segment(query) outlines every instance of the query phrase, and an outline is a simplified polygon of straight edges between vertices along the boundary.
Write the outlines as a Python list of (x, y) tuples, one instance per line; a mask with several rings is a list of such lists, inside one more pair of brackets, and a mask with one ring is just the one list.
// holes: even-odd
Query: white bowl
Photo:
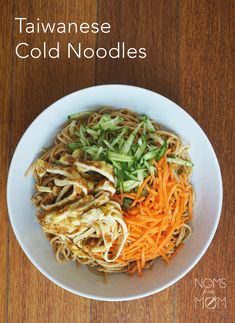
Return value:
[[(124, 85), (102, 85), (81, 90), (64, 97), (50, 106), (37, 117), (23, 135), (17, 147), (12, 160), (9, 172), (7, 188), (7, 200), (10, 219), (16, 238), (27, 256), (40, 272), (56, 284), (65, 289), (78, 295), (98, 300), (119, 301), (135, 299), (153, 294), (171, 286), (191, 270), (205, 253), (215, 233), (219, 221), (222, 204), (222, 183), (219, 165), (214, 151), (207, 137), (198, 124), (180, 107), (168, 99), (158, 94), (142, 88)], [(55, 135), (66, 120), (68, 115), (83, 110), (87, 110), (104, 105), (118, 108), (126, 107), (139, 113), (144, 113), (165, 127), (180, 135), (186, 143), (191, 145), (190, 154), (194, 163), (192, 182), (196, 191), (197, 198), (192, 221), (193, 232), (191, 237), (187, 242), (181, 252), (167, 265), (161, 261), (157, 261), (152, 270), (146, 271), (141, 279), (136, 276), (131, 278), (126, 274), (120, 274), (110, 275), (108, 283), (104, 285), (102, 277), (92, 274), (84, 265), (79, 268), (73, 263), (61, 264), (57, 263), (48, 242), (35, 218), (35, 210), (30, 200), (33, 194), (33, 188), (34, 182), (32, 176), (24, 177), (26, 169), (38, 155), (42, 147), (50, 146)]]

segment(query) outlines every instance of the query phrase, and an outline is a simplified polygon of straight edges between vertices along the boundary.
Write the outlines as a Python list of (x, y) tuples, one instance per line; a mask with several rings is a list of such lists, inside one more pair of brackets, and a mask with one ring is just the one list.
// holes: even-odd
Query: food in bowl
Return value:
[(97, 272), (112, 273), (122, 272), (142, 274), (143, 270), (149, 268), (157, 258), (162, 257), (167, 263), (182, 248), (192, 231), (190, 224), (194, 203), (194, 191), (190, 181), (193, 164), (189, 156), (189, 147), (174, 133), (161, 129), (155, 121), (127, 109), (116, 110), (109, 107), (105, 107), (95, 111), (86, 111), (70, 115), (67, 121), (50, 148), (46, 149), (32, 165), (27, 173), (32, 172), (36, 182), (36, 192), (32, 200), (36, 208), (38, 221), (49, 240), (58, 261), (75, 261), (87, 265)]

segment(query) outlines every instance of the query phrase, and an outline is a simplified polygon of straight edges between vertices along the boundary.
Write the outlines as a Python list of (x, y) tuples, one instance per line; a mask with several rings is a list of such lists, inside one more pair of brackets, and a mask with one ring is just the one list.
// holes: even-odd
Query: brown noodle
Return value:
[[(127, 127), (131, 130), (136, 129), (140, 122), (139, 115), (129, 110), (125, 109), (116, 110), (109, 107), (105, 107), (76, 119), (67, 121), (62, 129), (55, 139), (53, 146), (43, 152), (39, 159), (51, 165), (58, 165), (58, 162), (65, 156), (72, 155), (67, 145), (78, 140), (78, 136), (73, 134), (78, 133), (81, 124), (91, 127), (97, 124), (105, 113), (109, 113), (113, 119), (117, 116), (124, 118), (119, 126), (123, 127)], [(42, 226), (42, 221), (53, 209), (53, 204), (56, 211), (81, 199), (81, 188), (75, 187), (72, 183), (64, 186), (55, 185), (55, 181), (60, 181), (64, 179), (64, 175), (52, 172), (46, 172), (41, 176), (38, 170), (37, 161), (32, 164), (30, 169), (33, 173), (35, 177), (37, 187), (37, 191), (33, 198), (33, 202), (37, 209), (37, 215), (40, 223)], [(88, 246), (89, 243), (95, 243), (99, 247), (103, 247), (103, 241), (98, 241), (99, 237), (91, 230), (92, 233), (86, 237), (86, 242), (83, 241), (84, 245), (80, 245), (79, 254), (76, 250), (77, 246), (74, 242), (71, 236), (69, 237), (64, 233), (54, 230), (49, 230), (44, 228), (56, 257), (59, 262), (64, 261), (77, 261), (95, 268), (95, 270), (106, 272), (119, 272), (126, 271), (131, 268), (131, 264), (125, 266), (118, 262), (107, 262), (103, 259), (90, 253)], [(155, 134), (162, 140), (167, 140), (167, 152), (168, 156), (174, 156), (190, 162), (189, 153), (188, 155), (189, 146), (183, 144), (178, 136), (168, 131), (161, 130), (157, 123), (152, 121), (155, 130)], [(173, 233), (172, 240), (174, 246), (168, 255), (169, 257), (174, 252), (191, 233), (191, 228), (188, 224), (184, 224), (181, 228)], [(185, 174), (189, 179), (192, 167), (174, 164), (174, 172), (176, 177), (180, 175)], [(112, 205), (114, 214), (121, 212), (116, 205)], [(92, 160), (89, 155), (83, 154), (81, 159)], [(154, 260), (147, 262), (145, 267), (149, 268)], [(117, 229), (121, 233), (121, 227), (120, 223), (116, 223)], [(141, 135), (140, 129), (135, 140), (136, 142)], [(125, 133), (123, 138), (127, 139), (129, 133)], [(106, 203), (113, 200), (110, 195)], [(155, 145), (160, 147), (160, 142)], [(109, 136), (112, 134), (108, 133), (105, 135)], [(85, 180), (89, 177), (85, 175)], [(183, 216), (188, 216), (186, 212)]]

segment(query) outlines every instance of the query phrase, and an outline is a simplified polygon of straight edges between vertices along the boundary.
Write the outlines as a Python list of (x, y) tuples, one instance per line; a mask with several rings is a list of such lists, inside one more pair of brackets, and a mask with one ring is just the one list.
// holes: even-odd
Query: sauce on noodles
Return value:
[(155, 121), (126, 109), (117, 110), (107, 107), (95, 111), (72, 114), (56, 137), (52, 146), (44, 151), (28, 170), (34, 174), (36, 192), (32, 199), (36, 209), (37, 219), (48, 238), (58, 262), (73, 261), (84, 264), (99, 272), (112, 273), (125, 272), (142, 274), (143, 270), (149, 268), (157, 258), (163, 258), (167, 263), (182, 248), (185, 241), (191, 234), (191, 222), (194, 202), (194, 192), (189, 180), (193, 165), (189, 156), (189, 145), (184, 145), (179, 137), (175, 134), (160, 128)]

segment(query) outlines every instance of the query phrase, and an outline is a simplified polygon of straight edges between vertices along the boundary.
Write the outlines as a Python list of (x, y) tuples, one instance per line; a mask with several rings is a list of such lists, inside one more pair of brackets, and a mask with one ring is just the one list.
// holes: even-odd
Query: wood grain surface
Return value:
[[(181, 1), (171, 0), (61, 0), (53, 1), (39, 0), (25, 1), (1, 0), (0, 86), (1, 92), (0, 101), (0, 149), (1, 153), (0, 164), (0, 206), (0, 321), (13, 323), (24, 322), (76, 322), (80, 323), (107, 322), (117, 323), (124, 322), (235, 322), (234, 301), (234, 231), (235, 225), (234, 206), (235, 188), (234, 173), (234, 127), (235, 123), (234, 76), (235, 32), (234, 25), (235, 1), (231, 0), (190, 0)], [(220, 223), (214, 239), (206, 254), (189, 274), (173, 286), (153, 296), (130, 302), (111, 303), (94, 301), (73, 295), (56, 286), (42, 275), (30, 262), (24, 254), (16, 240), (9, 223), (5, 199), (7, 173), (11, 157), (20, 138), (31, 121), (52, 102), (73, 91), (89, 86), (108, 83), (119, 83), (130, 84), (148, 88), (166, 96), (176, 102), (189, 112), (202, 127), (211, 140), (219, 160), (222, 172), (224, 192), (223, 208)], [(146, 47), (148, 51), (147, 59), (82, 59), (31, 59), (23, 60), (16, 57), (15, 46), (21, 41), (28, 41), (33, 48), (45, 41), (53, 47), (57, 41), (67, 43), (80, 41), (86, 47), (112, 47), (119, 41), (124, 41), (131, 47)], [(13, 18), (20, 16), (34, 20), (39, 17), (43, 21), (109, 22), (111, 26), (111, 33), (106, 35), (98, 34), (51, 34), (19, 35)], [(200, 289), (195, 287), (195, 279), (225, 278), (227, 288), (221, 289), (217, 286), (215, 290), (217, 297), (226, 298), (226, 309), (223, 304), (215, 309), (195, 307), (195, 298), (200, 296)]]

